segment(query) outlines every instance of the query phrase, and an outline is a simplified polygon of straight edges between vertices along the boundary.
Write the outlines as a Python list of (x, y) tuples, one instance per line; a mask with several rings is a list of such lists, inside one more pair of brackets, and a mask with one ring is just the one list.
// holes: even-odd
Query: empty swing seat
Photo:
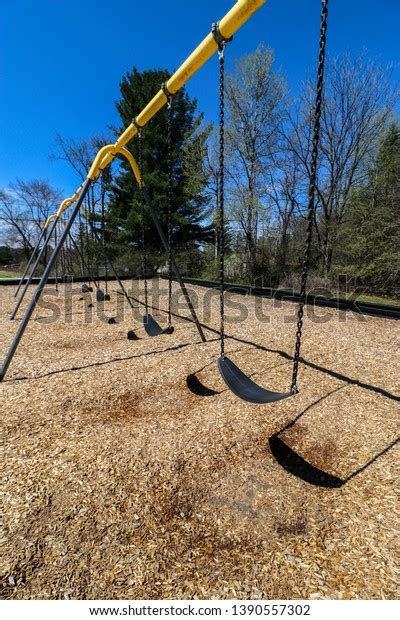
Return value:
[(221, 358), (218, 359), (218, 367), (224, 381), (230, 390), (238, 397), (245, 401), (257, 404), (265, 404), (274, 402), (285, 399), (292, 396), (292, 392), (281, 393), (268, 390), (258, 385), (248, 377), (227, 357)]
[(99, 288), (96, 291), (96, 300), (97, 302), (101, 302), (105, 300), (105, 295), (103, 291)]
[(143, 321), (146, 333), (149, 337), (154, 337), (165, 334), (171, 334), (175, 329), (171, 326), (171, 327), (162, 328), (152, 316), (151, 314), (148, 314), (143, 317)]

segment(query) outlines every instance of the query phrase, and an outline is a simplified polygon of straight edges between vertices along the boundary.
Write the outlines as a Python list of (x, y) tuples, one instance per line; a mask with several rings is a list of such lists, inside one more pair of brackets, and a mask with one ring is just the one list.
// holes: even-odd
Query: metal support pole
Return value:
[(32, 269), (27, 280), (23, 289), (21, 295), (18, 300), (10, 318), (10, 321), (14, 319), (23, 300), (36, 270), (43, 255), (51, 237), (54, 231), (58, 221), (57, 217), (53, 222), (53, 224), (47, 237), (39, 253)]
[[(174, 257), (171, 252), (171, 264), (183, 294), (186, 302), (198, 331), (202, 342), (206, 342), (206, 338), (203, 331), (194, 308), (188, 292), (182, 278), (178, 267)], [(156, 211), (153, 206), (147, 188), (143, 186), (143, 192), (146, 203), (161, 240), (167, 254), (170, 254), (170, 250), (168, 242), (163, 230)]]
[[(28, 307), (10, 346), (0, 370), (0, 381), (3, 380), (30, 319), (43, 291), (58, 255), (65, 241), (92, 181), (88, 178), (82, 185), (75, 205), (68, 221), (53, 252), (30, 302)], [(57, 220), (54, 221), (56, 225)]]
[(45, 226), (42, 230), (36, 245), (30, 257), (24, 272), (20, 280), (17, 288), (14, 294), (15, 299), (16, 298), (23, 282), (35, 255), (39, 248), (42, 240), (46, 233), (46, 228)]

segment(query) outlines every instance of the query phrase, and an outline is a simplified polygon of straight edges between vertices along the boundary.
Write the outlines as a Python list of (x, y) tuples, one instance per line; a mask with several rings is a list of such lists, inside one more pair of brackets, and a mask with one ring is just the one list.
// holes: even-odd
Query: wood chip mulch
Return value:
[[(174, 284), (174, 334), (149, 339), (142, 326), (142, 307), (132, 312), (112, 283), (111, 300), (104, 303), (103, 316), (93, 294), (79, 295), (79, 286), (69, 303), (63, 286), (58, 297), (46, 295), (36, 311), (0, 390), (3, 455), (3, 522), (1, 568), (4, 599), (156, 599), (229, 598), (392, 599), (398, 596), (396, 477), (398, 473), (399, 375), (399, 323), (322, 308), (308, 309), (304, 329), (298, 396), (265, 407), (242, 402), (227, 390), (218, 372), (218, 292), (191, 286), (208, 341), (202, 343), (185, 307)], [(293, 304), (230, 295), (228, 312), (226, 352), (254, 381), (283, 392), (290, 384), (296, 308)], [(308, 464), (343, 483), (338, 489), (314, 485), (271, 453), (272, 437), (278, 437), (295, 456), (294, 463)], [(14, 289), (0, 286), (0, 353), (4, 356), (19, 321), (9, 321)], [(152, 303), (164, 311), (153, 315), (165, 325), (166, 293)], [(127, 331), (133, 329), (139, 340), (128, 340)], [(132, 296), (144, 296), (135, 283)]]

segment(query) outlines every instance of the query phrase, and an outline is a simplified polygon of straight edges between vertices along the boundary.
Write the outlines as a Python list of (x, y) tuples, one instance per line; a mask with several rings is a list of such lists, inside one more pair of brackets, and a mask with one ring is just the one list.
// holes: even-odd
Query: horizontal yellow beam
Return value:
[(82, 183), (79, 187), (71, 197), (62, 201), (59, 208), (57, 212), (49, 216), (46, 221), (44, 228), (47, 230), (50, 223), (54, 220), (59, 220), (64, 211), (76, 201), (80, 193), (82, 187)]
[[(211, 57), (217, 51), (218, 47), (211, 32), (198, 46), (187, 59), (168, 80), (166, 85), (169, 92), (174, 93), (178, 92), (184, 85)], [(267, 0), (238, 0), (229, 12), (219, 21), (219, 29), (223, 37), (230, 38)], [(109, 152), (101, 162), (101, 168), (98, 167), (97, 156), (89, 172), (88, 178), (95, 180), (102, 169), (106, 167), (120, 150), (128, 144), (133, 137), (137, 134), (138, 130), (135, 124), (131, 123), (116, 141), (114, 153)], [(136, 117), (136, 122), (140, 127), (144, 127), (162, 108), (167, 102), (167, 98), (161, 88), (150, 102)]]
[(57, 217), (56, 214), (51, 214), (47, 219), (44, 226), (44, 228), (46, 231), (48, 227), (53, 220)]
[[(205, 38), (168, 80), (166, 84), (168, 91), (174, 94), (180, 90), (184, 85), (212, 56), (219, 49), (211, 32)], [(130, 153), (124, 148), (138, 132), (136, 125), (131, 123), (113, 145), (102, 147), (97, 154), (88, 173), (87, 178), (94, 181), (116, 156), (121, 154), (128, 160), (139, 184), (141, 183), (140, 172), (135, 160), (130, 158)], [(230, 10), (218, 23), (220, 33), (224, 38), (229, 39), (267, 0), (238, 0)], [(138, 127), (143, 127), (167, 104), (167, 97), (161, 88), (153, 98), (138, 115), (135, 120)], [(46, 223), (46, 228), (51, 220), (59, 217), (67, 207), (71, 205), (78, 198), (81, 186), (70, 199), (63, 201), (57, 213), (49, 217)]]

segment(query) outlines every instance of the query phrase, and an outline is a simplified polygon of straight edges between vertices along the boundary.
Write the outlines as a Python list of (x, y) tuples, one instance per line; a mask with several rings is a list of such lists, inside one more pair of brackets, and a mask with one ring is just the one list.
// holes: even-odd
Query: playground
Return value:
[[(397, 370), (386, 361), (397, 355), (393, 321), (329, 309), (306, 309), (298, 395), (261, 407), (239, 399), (227, 388), (218, 371), (219, 294), (206, 301), (207, 289), (189, 286), (207, 342), (202, 342), (186, 307), (173, 303), (174, 332), (150, 339), (125, 300), (124, 313), (113, 326), (97, 316), (94, 294), (73, 295), (72, 307), (66, 307), (65, 286), (61, 284), (57, 300), (44, 294), (42, 307), (37, 307), (8, 374), (0, 386), (7, 476), (5, 484), (5, 598), (118, 599), (265, 598), (282, 599), (355, 598), (380, 599), (396, 597), (395, 555), (396, 539), (395, 479), (398, 472), (397, 421), (399, 406)], [(263, 300), (262, 311), (271, 321), (260, 323), (254, 297), (233, 295), (230, 300), (245, 310), (243, 321), (226, 322), (225, 352), (255, 381), (285, 392), (291, 375), (296, 304)], [(0, 290), (1, 317), (0, 348), (6, 350), (16, 326), (8, 319), (14, 304), (14, 287), (2, 286)], [(168, 310), (166, 281), (153, 313), (161, 325), (166, 326)], [(119, 296), (116, 283), (109, 284), (110, 300), (103, 303), (106, 317), (115, 316)], [(126, 286), (130, 296), (140, 301), (138, 312), (142, 312), (144, 291), (137, 281)], [(138, 340), (128, 340), (127, 332), (134, 328)], [(62, 315), (55, 321), (54, 305), (58, 305)], [(157, 281), (148, 282), (150, 294)], [(94, 314), (88, 318), (90, 301)]]
[[(144, 7), (121, 6), (105, 13), (107, 31), (114, 32), (123, 63), (117, 66), (107, 45), (107, 61), (84, 71), (83, 34), (96, 36), (102, 7), (93, 5), (84, 27), (68, 2), (76, 43), (63, 44), (64, 17), (38, 6), (13, 44), (35, 31), (33, 19), (49, 19), (42, 31), (57, 35), (53, 50), (43, 38), (46, 61), (69, 52), (54, 70), (41, 62), (42, 82), (34, 85), (44, 102), (57, 101), (58, 76), (63, 76), (61, 109), (32, 108), (29, 132), (20, 130), (21, 116), (6, 123), (14, 130), (9, 144), (26, 135), (27, 160), (6, 153), (18, 173), (0, 193), (0, 395), (5, 472), (3, 488), (4, 531), (0, 567), (3, 600), (147, 601), (238, 600), (244, 601), (381, 600), (398, 598), (398, 508), (395, 485), (399, 475), (399, 300), (398, 209), (400, 157), (400, 125), (396, 116), (399, 91), (392, 76), (399, 67), (380, 65), (373, 57), (341, 50), (341, 44), (368, 42), (385, 12), (356, 7), (350, 38), (343, 10), (333, 3), (334, 34), (330, 45), (327, 0), (322, 0), (298, 29), (296, 7), (278, 8), (273, 28), (264, 33), (263, 0), (238, 0), (204, 31), (196, 12), (179, 27), (173, 6)], [(63, 191), (39, 177), (26, 180), (17, 166), (39, 166), (45, 152), (33, 151), (35, 125), (44, 120), (48, 132), (58, 118), (73, 120), (74, 132), (89, 119), (92, 135), (84, 139), (57, 132), (45, 162), (70, 167)], [(286, 36), (278, 60), (284, 63), (290, 80), (274, 66), (275, 50), (264, 44), (277, 30)], [(107, 121), (97, 89), (100, 83), (111, 102), (120, 81), (113, 119)], [(275, 615), (276, 604), (249, 606), (237, 615)], [(67, 103), (69, 75), (76, 77), (79, 113)], [(125, 26), (135, 22), (135, 54), (120, 51), (127, 41)], [(164, 30), (150, 33), (156, 44), (147, 45), (147, 10)], [(239, 57), (237, 35), (248, 21), (252, 24)], [(206, 110), (185, 86), (198, 73), (203, 81), (194, 84)], [(302, 607), (284, 605), (280, 615), (308, 615)], [(370, 31), (357, 28), (370, 10)], [(386, 35), (377, 46), (393, 54)], [(92, 132), (101, 122), (108, 130), (102, 135)], [(45, 150), (49, 133), (42, 132), (39, 143)], [(127, 613), (98, 607), (100, 614)], [(80, 68), (72, 70), (75, 50)], [(77, 74), (87, 76), (84, 89)]]

